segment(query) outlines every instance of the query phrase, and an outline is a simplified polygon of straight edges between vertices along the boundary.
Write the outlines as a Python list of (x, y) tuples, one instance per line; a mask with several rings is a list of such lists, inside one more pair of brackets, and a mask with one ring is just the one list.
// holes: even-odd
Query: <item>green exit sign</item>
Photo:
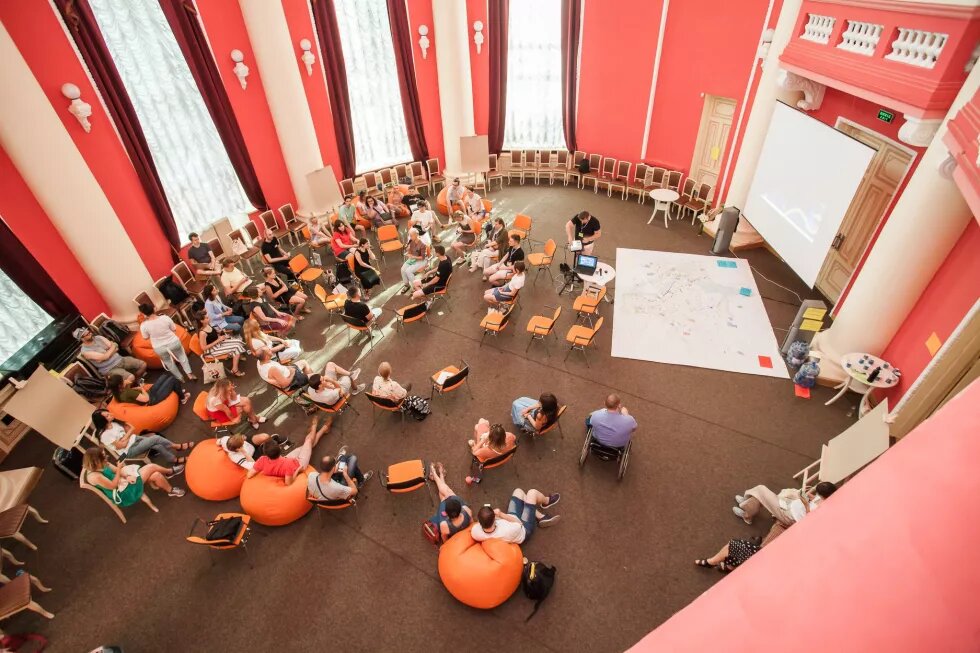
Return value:
[(894, 113), (891, 112), (884, 109), (879, 109), (877, 117), (880, 120), (887, 123), (891, 123), (894, 118)]

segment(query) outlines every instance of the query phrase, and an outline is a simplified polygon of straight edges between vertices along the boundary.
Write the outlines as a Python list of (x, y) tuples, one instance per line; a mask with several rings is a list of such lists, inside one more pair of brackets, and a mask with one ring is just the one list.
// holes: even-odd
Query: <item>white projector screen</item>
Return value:
[(755, 229), (809, 286), (813, 287), (826, 256), (865, 172), (876, 151), (872, 148), (782, 103), (777, 102), (743, 213)]

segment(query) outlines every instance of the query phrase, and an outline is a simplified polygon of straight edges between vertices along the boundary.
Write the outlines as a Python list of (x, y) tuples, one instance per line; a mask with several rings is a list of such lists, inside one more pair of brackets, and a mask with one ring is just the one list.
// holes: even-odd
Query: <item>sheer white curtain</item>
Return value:
[(503, 147), (509, 149), (565, 149), (562, 112), (561, 69), (561, 0), (517, 0), (509, 3), (509, 18), (506, 109)]
[(157, 0), (89, 0), (110, 52), (136, 111), (182, 238), (227, 215), (237, 224), (242, 223), (252, 207), (243, 190), (176, 40)]
[(0, 269), (0, 362), (5, 361), (53, 320), (48, 314), (31, 300), (4, 272)]
[(406, 129), (395, 64), (394, 50), (385, 0), (336, 0), (335, 7), (347, 74), (356, 158), (355, 165), (357, 172), (368, 171), (410, 161), (412, 157)]

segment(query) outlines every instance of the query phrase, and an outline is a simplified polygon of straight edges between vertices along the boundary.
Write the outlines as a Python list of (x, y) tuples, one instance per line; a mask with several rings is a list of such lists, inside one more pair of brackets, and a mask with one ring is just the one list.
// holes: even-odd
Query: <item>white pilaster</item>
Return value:
[[(108, 304), (114, 317), (128, 322), (135, 318), (136, 307), (132, 300), (138, 293), (153, 289), (153, 279), (96, 179), (4, 26), (0, 24), (0, 86), (3, 90), (3, 100), (0, 104), (0, 143), (49, 217)], [(112, 127), (103, 122), (100, 128), (108, 130)]]
[(324, 167), (313, 122), (281, 2), (266, 0), (239, 0), (251, 44), (256, 60), (289, 176), (298, 204), (298, 211), (311, 212), (316, 206), (306, 176), (313, 171)]
[[(444, 168), (448, 178), (467, 171), (462, 171), (459, 138), (475, 135), (472, 84), (469, 53), (468, 22), (465, 2), (461, 0), (433, 0), (433, 14), (435, 45), (435, 54), (437, 66), (445, 152)], [(489, 24), (487, 30), (497, 29), (497, 25)]]

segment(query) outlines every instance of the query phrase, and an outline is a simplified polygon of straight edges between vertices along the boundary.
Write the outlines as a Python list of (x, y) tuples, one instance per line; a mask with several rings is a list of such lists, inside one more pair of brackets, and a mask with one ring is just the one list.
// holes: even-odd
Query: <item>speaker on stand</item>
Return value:
[(727, 254), (730, 248), (732, 238), (737, 228), (741, 211), (736, 207), (725, 207), (717, 218), (718, 224), (714, 241), (710, 252), (716, 255), (723, 255)]

